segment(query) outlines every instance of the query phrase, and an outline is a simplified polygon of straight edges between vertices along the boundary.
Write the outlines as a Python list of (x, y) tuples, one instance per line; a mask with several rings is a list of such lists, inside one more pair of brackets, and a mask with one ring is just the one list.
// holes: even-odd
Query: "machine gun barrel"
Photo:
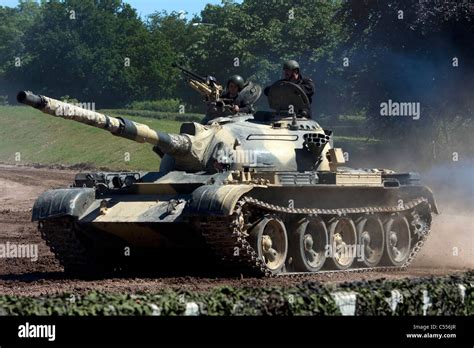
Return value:
[(81, 107), (44, 96), (35, 94), (29, 91), (20, 91), (17, 95), (17, 101), (40, 110), (45, 113), (54, 116), (72, 120), (99, 128), (105, 129), (114, 135), (129, 139), (141, 143), (147, 142), (156, 146), (161, 152), (173, 155), (180, 155), (189, 152), (191, 147), (191, 139), (185, 135), (172, 134), (151, 129), (147, 125), (129, 120), (125, 118), (108, 116), (104, 114), (85, 109)]
[(199, 75), (179, 65), (175, 63), (173, 63), (172, 66), (180, 70), (186, 75), (191, 78), (199, 81), (203, 83), (207, 83), (208, 82), (206, 78)]

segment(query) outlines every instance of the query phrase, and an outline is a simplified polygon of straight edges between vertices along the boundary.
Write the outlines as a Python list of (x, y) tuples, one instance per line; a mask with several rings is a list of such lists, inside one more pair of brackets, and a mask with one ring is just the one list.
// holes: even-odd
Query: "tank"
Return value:
[(72, 120), (103, 129), (117, 136), (153, 145), (151, 149), (162, 159), (159, 170), (152, 172), (108, 172), (78, 173), (71, 187), (49, 190), (39, 196), (32, 210), (32, 220), (37, 222), (42, 236), (67, 272), (80, 275), (145, 267), (171, 271), (178, 263), (191, 269), (205, 259), (210, 261), (204, 266), (251, 276), (277, 276), (332, 271), (398, 270), (406, 268), (413, 260), (428, 236), (433, 213), (438, 213), (432, 190), (421, 184), (419, 175), (413, 172), (401, 173), (386, 169), (354, 169), (346, 166), (342, 149), (333, 146), (333, 134), (307, 115), (311, 105), (299, 85), (279, 80), (268, 91), (269, 111), (220, 117), (209, 120), (207, 124), (183, 123), (179, 134), (169, 134), (126, 119), (108, 116), (27, 91), (18, 92), (17, 100), (49, 115)]

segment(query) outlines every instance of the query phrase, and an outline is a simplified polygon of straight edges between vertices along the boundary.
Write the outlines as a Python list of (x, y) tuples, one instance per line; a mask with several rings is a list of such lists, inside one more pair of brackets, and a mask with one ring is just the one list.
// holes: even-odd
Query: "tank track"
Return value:
[(41, 236), (55, 256), (66, 273), (73, 276), (86, 277), (94, 277), (107, 275), (120, 267), (104, 250), (96, 250), (90, 242), (80, 232), (76, 226), (72, 218), (65, 217), (57, 219), (41, 221), (38, 226)]
[[(225, 269), (247, 275), (273, 277), (304, 277), (314, 274), (326, 274), (346, 272), (385, 272), (405, 270), (413, 261), (429, 235), (430, 221), (425, 223), (419, 233), (420, 239), (413, 245), (409, 256), (403, 266), (383, 266), (355, 268), (344, 270), (321, 270), (317, 272), (285, 272), (274, 274), (268, 269), (263, 261), (259, 258), (247, 239), (248, 235), (246, 231), (250, 226), (246, 224), (244, 213), (247, 208), (261, 209), (262, 214), (268, 214), (280, 217), (286, 214), (305, 216), (313, 216), (317, 215), (322, 217), (341, 216), (356, 214), (398, 213), (410, 211), (414, 214), (415, 208), (430, 209), (427, 199), (420, 197), (406, 203), (402, 206), (366, 207), (340, 209), (303, 209), (278, 206), (250, 197), (242, 197), (238, 202), (231, 216), (214, 216), (194, 221), (195, 228), (201, 233), (208, 245), (221, 262)], [(98, 275), (106, 273), (110, 270), (97, 253), (85, 246), (79, 235), (72, 219), (66, 218), (39, 222), (39, 230), (43, 238), (67, 273), (77, 275)]]
[(264, 213), (280, 216), (284, 214), (297, 214), (303, 216), (317, 216), (325, 217), (363, 214), (396, 213), (411, 211), (412, 215), (417, 215), (414, 208), (430, 209), (428, 199), (421, 197), (414, 199), (400, 206), (387, 206), (328, 209), (300, 208), (289, 208), (272, 204), (250, 197), (243, 197), (237, 204), (233, 215), (225, 217), (212, 217), (198, 223), (200, 231), (205, 238), (207, 243), (226, 268), (238, 270), (242, 273), (270, 277), (303, 277), (315, 274), (325, 274), (347, 272), (385, 272), (405, 270), (413, 261), (427, 239), (430, 232), (430, 221), (425, 221), (417, 232), (419, 239), (413, 246), (407, 259), (402, 266), (382, 266), (353, 268), (345, 270), (322, 270), (315, 272), (283, 272), (275, 274), (271, 272), (257, 254), (246, 238), (248, 235), (245, 230), (246, 226), (243, 213), (245, 208), (250, 207), (259, 209)]
[(77, 273), (91, 265), (90, 254), (84, 245), (79, 240), (77, 236), (71, 219), (66, 218), (63, 218), (52, 221), (42, 221), (37, 225), (43, 239), (55, 255), (56, 258), (64, 268), (66, 272)]

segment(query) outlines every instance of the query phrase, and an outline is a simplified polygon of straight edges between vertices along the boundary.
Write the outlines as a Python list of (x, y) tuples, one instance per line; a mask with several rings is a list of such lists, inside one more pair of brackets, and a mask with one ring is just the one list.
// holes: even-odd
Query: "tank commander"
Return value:
[[(311, 78), (302, 76), (300, 72), (300, 67), (298, 62), (294, 60), (289, 60), (283, 63), (283, 79), (276, 82), (283, 81), (288, 81), (296, 84), (301, 87), (307, 96), (311, 105), (312, 102), (312, 97), (314, 94), (315, 87), (314, 83)], [(267, 86), (264, 90), (264, 94), (268, 97), (268, 93), (271, 86)]]
[(244, 88), (248, 86), (248, 83), (246, 84), (242, 76), (238, 75), (232, 75), (228, 80), (226, 85), (226, 89), (224, 93), (220, 95), (221, 102), (225, 109), (226, 110), (219, 110), (215, 104), (210, 104), (207, 111), (206, 116), (200, 123), (207, 124), (211, 120), (219, 117), (228, 116), (229, 114), (246, 113), (253, 113), (253, 105), (244, 98), (240, 98), (240, 93)]
[(240, 113), (251, 113), (253, 109), (251, 104), (247, 104), (245, 100), (238, 98), (240, 92), (246, 85), (244, 80), (242, 76), (238, 75), (233, 75), (228, 79), (226, 87), (226, 92), (220, 96), (225, 100), (225, 104), (231, 106), (231, 111), (233, 114)]

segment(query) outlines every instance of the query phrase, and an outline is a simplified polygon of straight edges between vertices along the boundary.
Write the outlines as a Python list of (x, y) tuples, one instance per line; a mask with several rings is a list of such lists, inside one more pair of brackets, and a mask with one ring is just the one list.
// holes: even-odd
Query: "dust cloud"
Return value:
[(434, 216), (431, 233), (417, 260), (414, 262), (414, 266), (423, 267), (474, 269), (474, 163), (454, 163), (438, 166), (423, 174), (425, 183), (433, 189), (440, 211), (440, 215)]

